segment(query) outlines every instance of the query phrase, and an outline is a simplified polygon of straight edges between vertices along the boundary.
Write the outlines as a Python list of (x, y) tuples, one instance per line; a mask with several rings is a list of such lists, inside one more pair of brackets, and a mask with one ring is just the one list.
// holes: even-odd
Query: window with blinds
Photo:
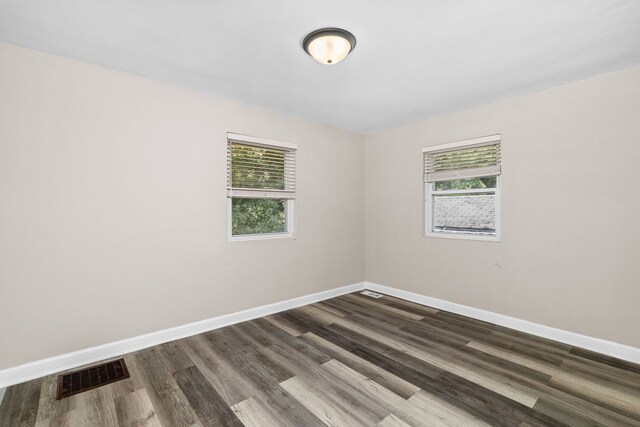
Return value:
[(430, 147), (423, 148), (425, 195), (425, 235), (430, 236), (471, 238), (489, 240), (500, 240), (500, 189), (501, 161), (501, 135), (492, 135), (485, 137)]
[(481, 176), (495, 176), (500, 174), (501, 170), (500, 140), (487, 143), (474, 144), (473, 146), (465, 146), (458, 148), (449, 148), (424, 151), (424, 172), (425, 182), (432, 182), (456, 179), (470, 178)]
[(296, 196), (296, 157), (297, 145), (230, 133), (227, 136), (227, 195), (230, 207), (229, 238), (234, 241), (239, 237), (278, 237), (293, 235), (293, 202)]

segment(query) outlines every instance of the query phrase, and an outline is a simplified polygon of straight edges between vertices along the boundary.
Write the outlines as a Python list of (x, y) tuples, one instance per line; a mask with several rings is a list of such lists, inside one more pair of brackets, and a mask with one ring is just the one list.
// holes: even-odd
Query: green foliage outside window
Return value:
[(440, 181), (435, 183), (435, 191), (446, 190), (460, 190), (475, 189), (492, 188), (496, 188), (496, 176), (488, 176), (486, 177), (482, 177), (466, 179), (460, 179), (444, 181)]
[(256, 234), (269, 233), (280, 233), (286, 231), (286, 200), (282, 199), (256, 199), (232, 198), (232, 235)]

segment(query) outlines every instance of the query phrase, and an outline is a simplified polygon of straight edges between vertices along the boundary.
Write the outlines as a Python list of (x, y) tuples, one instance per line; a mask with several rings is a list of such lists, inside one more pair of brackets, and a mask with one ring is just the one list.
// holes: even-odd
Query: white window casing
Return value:
[[(500, 186), (502, 166), (501, 161), (501, 134), (489, 136), (423, 148), (424, 176), (424, 199), (425, 203), (424, 228), (424, 235), (428, 237), (439, 237), (477, 240), (500, 241), (501, 237)], [(435, 224), (436, 219), (435, 204), (434, 200), (437, 196), (440, 201), (440, 206), (446, 200), (448, 204), (454, 207), (458, 201), (465, 205), (476, 204), (476, 211), (471, 209), (472, 213), (477, 211), (479, 217), (472, 220), (477, 224), (482, 222), (482, 215), (490, 214), (494, 221), (494, 231), (486, 230), (467, 228), (436, 229)], [(455, 190), (436, 190), (436, 182), (463, 179), (491, 177), (496, 176), (496, 183), (495, 188), (479, 188)]]
[[(228, 241), (255, 240), (273, 238), (294, 237), (294, 203), (296, 196), (296, 153), (298, 146), (294, 144), (228, 132), (227, 137), (227, 212), (228, 220), (227, 233)], [(285, 232), (241, 235), (233, 235), (232, 224), (232, 202), (233, 198), (270, 199), (286, 199), (285, 214)], [(256, 149), (260, 147), (261, 164), (258, 166), (250, 161), (234, 162), (232, 154)], [(238, 174), (244, 177), (240, 182), (233, 182), (233, 172), (239, 170), (245, 173)], [(259, 174), (252, 174), (251, 171), (259, 171)]]

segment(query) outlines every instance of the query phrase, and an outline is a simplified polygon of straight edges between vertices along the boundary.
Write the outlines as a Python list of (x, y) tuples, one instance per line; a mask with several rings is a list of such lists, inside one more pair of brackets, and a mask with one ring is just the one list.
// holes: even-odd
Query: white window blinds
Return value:
[(266, 198), (295, 199), (296, 167), (296, 145), (271, 141), (253, 137), (229, 133), (227, 139), (227, 189), (228, 197), (239, 198)]
[(500, 134), (431, 147), (423, 148), (424, 164), (424, 182), (431, 182), (487, 176), (501, 175), (501, 159), (500, 146), (501, 136)]

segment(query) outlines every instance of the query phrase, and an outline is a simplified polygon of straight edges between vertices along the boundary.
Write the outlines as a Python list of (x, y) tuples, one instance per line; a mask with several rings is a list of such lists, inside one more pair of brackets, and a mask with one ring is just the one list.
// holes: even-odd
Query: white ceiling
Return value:
[[(370, 133), (439, 114), (459, 110), (640, 63), (640, 0), (321, 0), (131, 0), (123, 1), (1, 0), (0, 5), (0, 40), (72, 57), (302, 117), (352, 131)], [(327, 26), (344, 27), (357, 37), (357, 47), (346, 60), (332, 67), (314, 62), (300, 47), (303, 37), (310, 31)]]

